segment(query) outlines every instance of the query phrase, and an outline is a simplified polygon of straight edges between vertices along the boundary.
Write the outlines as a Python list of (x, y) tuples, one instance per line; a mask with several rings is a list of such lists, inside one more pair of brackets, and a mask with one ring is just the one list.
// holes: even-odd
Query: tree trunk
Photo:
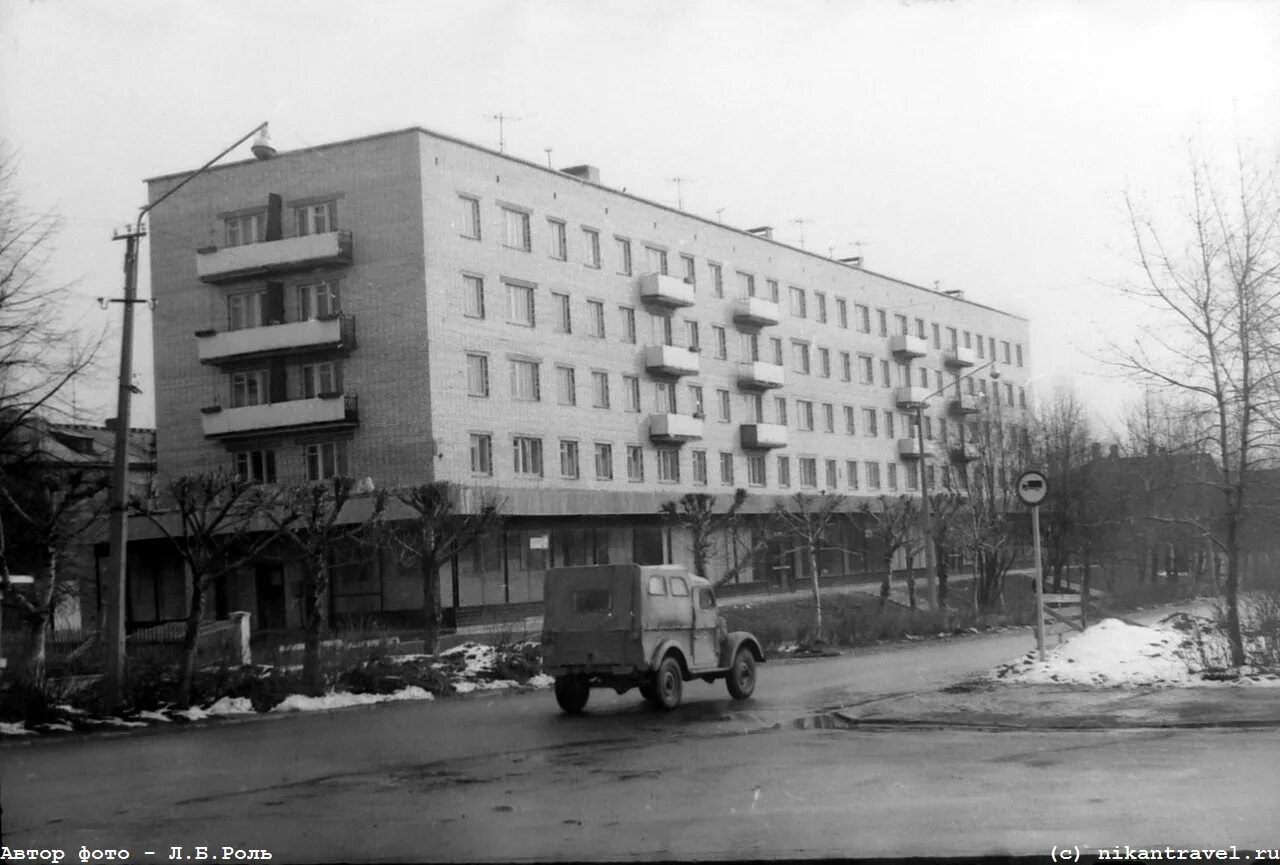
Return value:
[(327, 559), (323, 554), (311, 563), (312, 581), (304, 641), (303, 681), (305, 686), (310, 689), (317, 695), (323, 691), (324, 685), (320, 654), (320, 643), (327, 624), (328, 564)]
[(1090, 558), (1086, 555), (1082, 563), (1080, 592), (1081, 590), (1081, 627), (1088, 627), (1087, 616), (1088, 603), (1091, 579), (1091, 565)]
[(27, 614), (26, 619), (28, 629), (24, 677), (27, 684), (33, 689), (41, 692), (45, 691), (47, 672), (47, 656), (46, 651), (47, 633), (51, 615), (47, 605), (41, 605)]
[(193, 675), (197, 654), (199, 630), (205, 609), (207, 585), (205, 576), (193, 577), (192, 588), (192, 600), (186, 623), (180, 671), (179, 689), (177, 701), (180, 709), (190, 707)]
[(935, 551), (937, 587), (937, 601), (940, 609), (946, 608), (948, 595), (948, 580), (949, 576), (946, 552), (943, 548), (937, 546)]
[(907, 554), (906, 561), (907, 574), (906, 576), (909, 606), (914, 612), (917, 608), (916, 592), (913, 563), (914, 557)]
[(811, 575), (811, 581), (814, 603), (814, 643), (823, 643), (823, 629), (821, 603), (816, 551), (813, 545), (810, 545), (806, 552), (809, 560)]
[(890, 595), (891, 589), (891, 578), (893, 558), (893, 553), (889, 552), (884, 557), (884, 566), (885, 570), (880, 590), (880, 605), (882, 609), (885, 605)]
[(434, 655), (438, 648), (440, 634), (442, 627), (442, 599), (439, 564), (434, 561), (434, 555), (423, 554), (420, 569), (423, 585), (424, 641), (423, 653)]
[(1240, 553), (1237, 543), (1237, 525), (1234, 519), (1229, 518), (1227, 529), (1227, 572), (1225, 589), (1228, 635), (1233, 666), (1238, 667), (1245, 665), (1245, 657), (1240, 624), (1238, 591), (1239, 583), (1239, 565)]

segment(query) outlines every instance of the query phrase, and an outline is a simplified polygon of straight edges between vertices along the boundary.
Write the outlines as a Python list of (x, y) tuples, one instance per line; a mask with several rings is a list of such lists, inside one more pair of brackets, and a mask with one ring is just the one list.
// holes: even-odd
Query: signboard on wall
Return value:
[(531, 535), (529, 538), (529, 546), (530, 550), (545, 550), (549, 549), (549, 535)]

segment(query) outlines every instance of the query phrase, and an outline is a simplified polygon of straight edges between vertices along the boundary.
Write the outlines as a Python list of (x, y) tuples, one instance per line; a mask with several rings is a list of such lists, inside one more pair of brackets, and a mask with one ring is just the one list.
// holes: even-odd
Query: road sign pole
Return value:
[(1034, 555), (1035, 563), (1035, 589), (1037, 613), (1037, 643), (1040, 662), (1045, 660), (1045, 630), (1043, 588), (1044, 583), (1041, 559), (1041, 549), (1039, 515), (1039, 505), (1031, 506)]

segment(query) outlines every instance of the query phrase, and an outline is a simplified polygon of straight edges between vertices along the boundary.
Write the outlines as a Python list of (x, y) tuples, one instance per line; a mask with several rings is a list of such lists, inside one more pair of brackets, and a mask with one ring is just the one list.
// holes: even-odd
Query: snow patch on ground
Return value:
[(94, 719), (94, 723), (102, 723), (110, 726), (127, 727), (144, 727), (149, 726), (145, 723), (140, 721), (130, 721), (115, 717), (105, 717), (98, 719)]
[(138, 713), (138, 717), (143, 720), (158, 722), (171, 722), (170, 717), (162, 712), (150, 710), (143, 710)]
[(554, 677), (543, 673), (531, 677), (527, 684), (536, 689), (549, 689), (553, 687), (555, 682)]
[(223, 697), (204, 710), (209, 716), (226, 716), (250, 714), (254, 714), (255, 710), (249, 698), (243, 697), (232, 698), (228, 697)]
[(467, 678), (473, 678), (479, 674), (490, 673), (494, 671), (498, 655), (497, 650), (494, 646), (469, 641), (439, 653), (438, 657), (443, 660), (456, 662), (461, 661), (463, 665), (460, 675)]
[(170, 714), (174, 717), (180, 717), (192, 722), (203, 720), (209, 717), (208, 713), (197, 707), (192, 707), (185, 710), (171, 710)]
[(28, 729), (21, 723), (0, 722), (0, 735), (11, 735), (15, 736), (22, 735), (33, 735), (34, 731)]
[(456, 693), (464, 694), (479, 690), (497, 690), (520, 687), (520, 683), (514, 680), (482, 680), (476, 681), (458, 680), (453, 682), (453, 686)]
[(359, 694), (343, 692), (332, 692), (320, 697), (311, 697), (297, 694), (291, 695), (271, 710), (273, 712), (288, 712), (317, 711), (393, 701), (412, 700), (430, 700), (435, 699), (431, 693), (418, 686), (409, 686), (403, 689), (390, 694)]
[(74, 732), (74, 729), (71, 725), (64, 722), (55, 722), (36, 725), (39, 730), (45, 732)]

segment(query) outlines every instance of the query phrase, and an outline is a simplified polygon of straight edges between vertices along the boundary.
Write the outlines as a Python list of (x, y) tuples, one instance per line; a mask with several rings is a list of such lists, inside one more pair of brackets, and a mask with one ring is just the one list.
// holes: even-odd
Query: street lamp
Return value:
[(126, 241), (124, 264), (125, 281), (123, 298), (99, 301), (123, 304), (122, 338), (114, 445), (115, 449), (110, 490), (108, 595), (105, 633), (103, 698), (108, 711), (120, 705), (125, 677), (125, 606), (127, 571), (128, 509), (128, 458), (131, 400), (132, 393), (133, 306), (144, 301), (137, 298), (138, 247), (140, 238), (147, 234), (142, 220), (154, 208), (253, 136), (259, 136), (252, 148), (254, 156), (261, 160), (270, 159), (276, 153), (267, 136), (268, 123), (263, 122), (185, 178), (156, 200), (141, 208), (135, 223), (114, 234), (113, 239)]
[[(919, 475), (922, 498), (922, 531), (924, 535), (927, 593), (931, 610), (937, 608), (937, 582), (935, 549), (931, 539), (931, 511), (927, 467), (925, 463), (925, 455), (923, 425), (923, 409), (928, 400), (945, 392), (948, 386), (935, 391), (920, 399), (916, 405), (916, 430), (920, 464)], [(953, 383), (959, 388), (959, 382), (995, 364), (994, 358), (986, 363), (955, 379)], [(992, 372), (992, 379), (999, 379), (999, 370)]]

